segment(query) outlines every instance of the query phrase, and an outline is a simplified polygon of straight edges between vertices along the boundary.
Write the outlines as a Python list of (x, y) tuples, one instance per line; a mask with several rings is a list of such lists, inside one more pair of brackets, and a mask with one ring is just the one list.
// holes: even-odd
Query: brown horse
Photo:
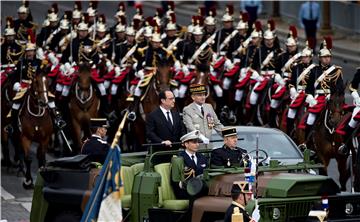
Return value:
[(82, 132), (86, 138), (91, 137), (90, 126), (90, 119), (98, 117), (98, 112), (100, 104), (100, 101), (98, 97), (95, 92), (95, 90), (91, 83), (91, 73), (90, 66), (87, 64), (80, 65), (76, 80), (74, 82), (71, 88), (69, 107), (73, 133), (73, 139), (75, 146), (75, 150), (73, 151), (75, 154), (80, 152), (83, 143), (82, 140)]
[(339, 180), (341, 186), (341, 190), (346, 190), (346, 183), (349, 176), (349, 171), (347, 167), (347, 156), (343, 156), (338, 154), (338, 150), (339, 144), (335, 142), (339, 140), (339, 135), (335, 133), (335, 129), (340, 122), (344, 114), (343, 109), (345, 98), (343, 92), (336, 92), (331, 95), (329, 101), (327, 101), (326, 107), (322, 113), (318, 116), (318, 120), (315, 122), (313, 132), (310, 136), (310, 144), (313, 144), (313, 147), (308, 147), (313, 149), (316, 153), (320, 161), (324, 166), (324, 170), (323, 174), (327, 175), (327, 168), (329, 164), (331, 157), (336, 159), (340, 176)]
[[(10, 159), (9, 140), (9, 135), (7, 131), (5, 128), (9, 123), (10, 125), (10, 118), (7, 118), (7, 114), (9, 113), (11, 109), (12, 99), (14, 95), (15, 94), (13, 90), (12, 91), (13, 84), (10, 78), (6, 76), (6, 80), (1, 84), (1, 125), (2, 123), (1, 132), (1, 149), (3, 157), (2, 162), (2, 166), (4, 166), (8, 167), (12, 165), (11, 158)], [(19, 152), (15, 152), (15, 161), (19, 161), (18, 153)], [(17, 140), (14, 140), (13, 143), (17, 142)], [(11, 76), (15, 73), (10, 73)], [(5, 73), (1, 75), (6, 75)], [(17, 145), (16, 148), (18, 147)]]
[(25, 97), (25, 101), (19, 113), (21, 126), (20, 140), (24, 153), (24, 159), (26, 166), (25, 181), (22, 183), (25, 189), (33, 187), (33, 182), (31, 174), (31, 165), (30, 150), (32, 142), (35, 142), (39, 144), (37, 151), (38, 166), (40, 167), (45, 165), (45, 155), (53, 133), (53, 125), (50, 112), (47, 106), (48, 102), (48, 84), (46, 76), (43, 70), (38, 69), (33, 79), (29, 89)]
[(129, 121), (127, 125), (127, 132), (126, 137), (129, 151), (137, 151), (140, 149), (140, 145), (146, 143), (145, 130), (145, 125), (146, 115), (154, 110), (159, 106), (159, 102), (158, 95), (160, 91), (169, 88), (171, 76), (170, 75), (170, 66), (166, 63), (160, 63), (157, 67), (153, 76), (149, 83), (145, 88), (140, 105), (139, 109), (137, 109), (137, 119), (133, 122)]

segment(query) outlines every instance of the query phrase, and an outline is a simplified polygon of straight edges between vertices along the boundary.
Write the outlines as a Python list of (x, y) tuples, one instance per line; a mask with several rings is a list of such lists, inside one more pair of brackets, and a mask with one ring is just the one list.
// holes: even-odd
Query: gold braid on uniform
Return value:
[(92, 61), (92, 57), (96, 54), (98, 50), (97, 51), (97, 47), (92, 47), (92, 52), (88, 53), (91, 54), (89, 57), (84, 53), (84, 47), (82, 42), (79, 48), (78, 57), (78, 58), (80, 62), (80, 58), (84, 58), (85, 60), (89, 62), (90, 61)]
[(189, 169), (191, 170), (184, 170), (184, 174), (185, 180), (184, 178), (185, 181), (191, 178), (195, 177), (195, 170), (191, 168)]
[(149, 48), (148, 47), (148, 46), (146, 46), (142, 48), (138, 48), (137, 50), (141, 57), (145, 56), (144, 55), (144, 51)]
[(252, 55), (250, 55), (248, 60), (249, 62), (249, 67), (251, 67), (253, 63), (254, 59), (252, 58), (254, 58), (256, 53), (259, 48), (259, 46), (257, 46), (253, 51)]
[(213, 51), (212, 51), (211, 47), (207, 47), (207, 49), (202, 51), (198, 56), (195, 61), (195, 64), (203, 63), (205, 60), (205, 62), (209, 62), (211, 58), (211, 55)]
[(33, 77), (35, 73), (35, 71), (36, 71), (34, 67), (29, 64), (28, 63), (27, 76), (29, 79), (33, 79)]
[(342, 77), (342, 71), (340, 67), (336, 67), (337, 69), (336, 71), (326, 76), (322, 82), (321, 80), (321, 87), (322, 89), (326, 89), (330, 88), (330, 84), (334, 82), (338, 82), (336, 81), (340, 78), (338, 77)]

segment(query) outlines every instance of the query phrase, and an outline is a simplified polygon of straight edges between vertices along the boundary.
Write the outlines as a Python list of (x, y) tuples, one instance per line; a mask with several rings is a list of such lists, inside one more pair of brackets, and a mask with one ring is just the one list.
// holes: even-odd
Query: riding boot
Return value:
[(57, 108), (50, 108), (53, 121), (54, 121), (54, 125), (59, 129), (61, 130), (62, 129), (66, 126), (66, 122), (64, 121), (60, 112), (55, 109)]
[(18, 131), (19, 131), (19, 124), (18, 122), (19, 110), (13, 109), (11, 111), (11, 123), (10, 125), (6, 127), (6, 131), (11, 135)]
[(107, 95), (103, 95), (105, 96), (101, 96), (100, 99), (100, 108), (99, 110), (100, 114), (104, 116), (104, 117), (109, 115), (109, 113), (108, 100)]
[(257, 122), (256, 120), (257, 112), (256, 114), (256, 109), (257, 105), (249, 105), (251, 106), (249, 110), (249, 121), (248, 125), (255, 125), (255, 122)]
[(277, 128), (276, 118), (277, 114), (277, 110), (273, 108), (270, 108), (269, 119), (269, 124), (271, 128)]
[(348, 125), (346, 125), (345, 130), (346, 133), (345, 134), (343, 137), (343, 143), (339, 146), (338, 151), (339, 154), (343, 155), (347, 155), (349, 151), (349, 148), (348, 143), (351, 142), (351, 136), (354, 130), (354, 128), (353, 128)]
[(306, 124), (305, 131), (305, 141), (307, 142), (310, 138), (311, 134), (313, 130), (313, 125), (310, 125)]
[(286, 134), (290, 136), (294, 127), (294, 125), (295, 119), (291, 118), (287, 118), (286, 126), (287, 130), (286, 132), (288, 133)]
[(129, 113), (127, 117), (127, 119), (131, 121), (135, 121), (136, 119), (136, 113), (137, 113), (140, 102), (140, 98), (141, 97), (133, 95), (135, 96), (133, 96), (134, 100), (131, 105), (130, 105), (128, 109)]

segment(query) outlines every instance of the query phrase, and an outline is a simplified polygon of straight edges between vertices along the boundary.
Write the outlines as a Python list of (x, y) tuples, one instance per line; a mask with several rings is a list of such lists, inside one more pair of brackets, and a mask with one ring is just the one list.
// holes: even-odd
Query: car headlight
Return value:
[(273, 218), (274, 220), (278, 220), (279, 219), (281, 214), (279, 213), (281, 213), (279, 208), (273, 208)]
[(347, 215), (351, 215), (353, 213), (354, 209), (353, 205), (351, 203), (347, 203), (345, 206), (345, 212)]

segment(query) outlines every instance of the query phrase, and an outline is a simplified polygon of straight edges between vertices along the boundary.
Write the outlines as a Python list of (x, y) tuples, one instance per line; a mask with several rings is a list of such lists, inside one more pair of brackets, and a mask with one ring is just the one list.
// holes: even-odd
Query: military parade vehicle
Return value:
[[(254, 200), (247, 205), (247, 210), (251, 214), (257, 203), (260, 214), (260, 221), (313, 221), (309, 215), (321, 215), (329, 221), (358, 221), (360, 217), (360, 194), (354, 193), (341, 192), (337, 183), (330, 177), (315, 174), (322, 166), (311, 161), (309, 150), (305, 150), (303, 154), (295, 147), (295, 153), (299, 153), (302, 160), (290, 157), (289, 150), (293, 149), (294, 143), (289, 137), (278, 130), (255, 127), (243, 127), (239, 132), (240, 143), (244, 144), (267, 139), (264, 143), (258, 142), (255, 150), (249, 145), (247, 160), (258, 159), (258, 177), (254, 187), (256, 194)], [(124, 193), (121, 200), (123, 211), (124, 221), (140, 222), (145, 221), (184, 221), (189, 204), (189, 200), (176, 200), (171, 184), (172, 174), (172, 165), (181, 163), (181, 158), (175, 156), (178, 151), (162, 151), (158, 152), (122, 154), (122, 174)], [(34, 192), (31, 215), (31, 221), (79, 221), (89, 198), (100, 169), (90, 163), (86, 156), (80, 155), (74, 157), (61, 159), (48, 163), (46, 167), (39, 170)], [(187, 192), (193, 196), (200, 192), (204, 187), (208, 187), (208, 195), (199, 197), (193, 202), (191, 212), (191, 221), (222, 221), (225, 212), (231, 201), (231, 189), (233, 182), (247, 179), (249, 171), (240, 166), (229, 168), (216, 168), (210, 167), (204, 170), (203, 176), (187, 182)], [(155, 156), (172, 155), (172, 161), (158, 164), (154, 164)], [(283, 141), (287, 141), (287, 145), (276, 146), (273, 141)], [(211, 149), (202, 149), (198, 151), (210, 156)], [(297, 159), (292, 162), (285, 159)], [(266, 147), (267, 143), (272, 147)]]

